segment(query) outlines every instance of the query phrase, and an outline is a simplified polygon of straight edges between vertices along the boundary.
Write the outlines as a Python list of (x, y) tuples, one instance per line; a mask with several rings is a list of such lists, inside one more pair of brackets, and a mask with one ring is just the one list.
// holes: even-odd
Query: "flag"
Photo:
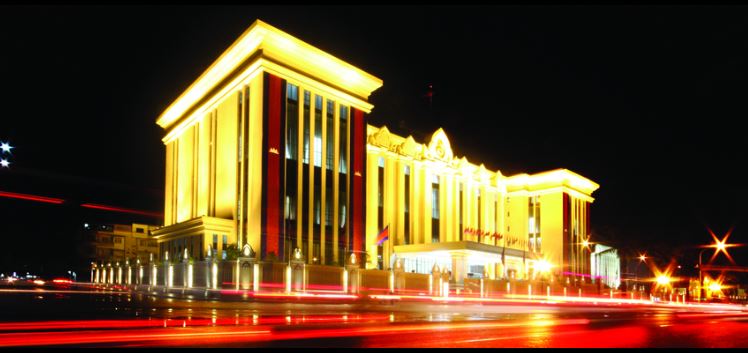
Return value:
[(381, 246), (384, 241), (388, 239), (389, 235), (389, 231), (388, 229), (389, 225), (387, 225), (379, 234), (377, 238), (377, 246)]

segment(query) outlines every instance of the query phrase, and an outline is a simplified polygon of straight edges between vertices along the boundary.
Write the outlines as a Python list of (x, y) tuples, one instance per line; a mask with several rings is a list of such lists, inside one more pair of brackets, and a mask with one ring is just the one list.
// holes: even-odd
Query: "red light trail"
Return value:
[(0, 197), (10, 198), (17, 199), (47, 203), (57, 204), (61, 204), (65, 201), (62, 199), (39, 196), (27, 194), (8, 192), (4, 191), (0, 191)]
[[(86, 208), (108, 211), (141, 215), (158, 218), (163, 218), (163, 214), (161, 213), (137, 210), (118, 207), (100, 204), (88, 203), (84, 203), (79, 206)], [(66, 201), (63, 199), (55, 198), (35, 195), (2, 191), (0, 191), (0, 197), (47, 203), (56, 204), (61, 204)]]
[(117, 207), (98, 204), (89, 203), (85, 203), (80, 205), (82, 206), (80, 207), (95, 209), (110, 211), (142, 215), (159, 218), (163, 218), (163, 214), (154, 212), (143, 211), (123, 208)]

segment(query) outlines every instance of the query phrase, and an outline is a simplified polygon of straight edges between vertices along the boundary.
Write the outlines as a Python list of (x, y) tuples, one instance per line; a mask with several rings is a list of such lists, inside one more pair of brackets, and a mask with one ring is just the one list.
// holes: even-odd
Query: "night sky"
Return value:
[[(42, 259), (51, 267), (76, 257), (63, 255), (84, 222), (161, 222), (131, 215), (81, 210), (76, 204), (91, 202), (163, 213), (164, 161), (163, 131), (154, 122), (161, 112), (258, 18), (383, 80), (385, 85), (369, 97), (375, 107), (368, 122), (426, 143), (436, 128), (444, 127), (456, 155), (508, 175), (566, 168), (600, 183), (592, 208), (593, 239), (633, 252), (645, 250), (663, 263), (673, 257), (687, 268), (693, 268), (698, 251), (694, 245), (712, 243), (707, 226), (720, 236), (735, 226), (729, 242), (746, 243), (745, 133), (740, 123), (748, 114), (748, 7), (716, 6), (651, 7), (647, 6), (342, 7), (76, 6), (0, 7), (0, 87), (3, 110), (0, 139), (14, 145), (10, 169), (0, 169), (0, 190), (63, 198), (67, 205), (51, 205), (0, 198), (0, 235), (5, 243), (1, 271)], [(733, 247), (730, 252), (739, 265), (748, 265), (748, 250)], [(426, 97), (429, 85), (434, 86), (431, 105)]]

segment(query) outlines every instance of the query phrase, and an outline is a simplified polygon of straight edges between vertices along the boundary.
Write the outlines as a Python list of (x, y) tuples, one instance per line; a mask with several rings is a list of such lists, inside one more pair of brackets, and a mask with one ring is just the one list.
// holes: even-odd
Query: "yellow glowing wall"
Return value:
[(514, 238), (519, 240), (515, 242), (508, 241), (506, 247), (523, 250), (527, 250), (526, 244), (528, 237), (528, 196), (515, 196), (509, 195), (507, 207), (509, 213), (507, 217), (508, 230), (506, 232), (505, 237), (509, 240)]
[(553, 272), (563, 272), (561, 266), (563, 262), (563, 193), (559, 192), (541, 195), (540, 200), (541, 206), (540, 210), (541, 218), (540, 226), (541, 242), (541, 252), (546, 259), (555, 267), (551, 268)]
[[(498, 172), (492, 172), (462, 160), (445, 158), (432, 148), (433, 143), (421, 145), (390, 133), (387, 129), (368, 126), (367, 163), (367, 250), (371, 258), (368, 267), (376, 266), (377, 247), (375, 242), (379, 231), (378, 206), (377, 199), (379, 158), (384, 158), (384, 205), (382, 226), (390, 225), (390, 240), (384, 243), (383, 255), (384, 269), (389, 267), (394, 245), (405, 245), (404, 230), (405, 222), (410, 222), (410, 241), (406, 244), (427, 244), (432, 242), (432, 182), (435, 176), (439, 181), (439, 243), (463, 241), (476, 242), (523, 251), (527, 255), (507, 257), (507, 267), (489, 269), (502, 271), (508, 268), (518, 271), (515, 278), (524, 278), (529, 263), (542, 256), (552, 263), (557, 273), (562, 268), (564, 246), (572, 246), (563, 242), (563, 192), (579, 196), (579, 211), (569, 216), (577, 218), (581, 233), (587, 232), (583, 204), (593, 200), (587, 193), (597, 188), (597, 184), (564, 169), (536, 174), (505, 177)], [(540, 224), (541, 250), (534, 252), (529, 248), (529, 199), (536, 196), (540, 202)], [(404, 182), (405, 166), (410, 166), (410, 217), (406, 220), (404, 209)], [(432, 140), (443, 137), (438, 130)], [(501, 240), (494, 238), (494, 234), (504, 235)], [(460, 186), (464, 194), (460, 202)], [(482, 236), (475, 235), (475, 231), (482, 232)], [(576, 185), (584, 188), (572, 189)]]
[(177, 190), (177, 222), (181, 222), (190, 219), (193, 215), (192, 211), (193, 201), (192, 195), (193, 187), (193, 167), (194, 135), (194, 129), (189, 129), (179, 137), (176, 144), (178, 172), (176, 176)]
[(258, 75), (250, 82), (250, 99), (249, 120), (250, 124), (249, 128), (248, 149), (249, 154), (248, 169), (245, 173), (248, 180), (248, 205), (244, 206), (248, 208), (247, 229), (247, 234), (241, 234), (239, 241), (240, 244), (247, 243), (258, 253), (261, 248), (261, 218), (262, 196), (262, 140), (262, 113), (263, 91), (263, 75)]
[(215, 217), (230, 219), (235, 219), (236, 203), (236, 189), (237, 177), (236, 173), (237, 155), (237, 131), (236, 127), (237, 115), (237, 101), (238, 97), (237, 93), (231, 93), (230, 99), (226, 99), (219, 104), (217, 110), (217, 126), (216, 177), (216, 183), (215, 187), (216, 195)]

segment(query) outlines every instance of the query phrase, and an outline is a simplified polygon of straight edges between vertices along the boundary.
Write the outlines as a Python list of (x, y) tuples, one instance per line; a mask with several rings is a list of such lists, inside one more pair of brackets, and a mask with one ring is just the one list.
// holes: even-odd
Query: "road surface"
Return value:
[(144, 347), (148, 346), (203, 347), (748, 347), (748, 310), (743, 306), (709, 305), (654, 305), (593, 302), (575, 303), (529, 301), (486, 303), (482, 302), (330, 301), (303, 303), (282, 300), (274, 302), (192, 300), (158, 297), (124, 291), (105, 291), (85, 289), (16, 289), (1, 287), (0, 292), (0, 346)]

